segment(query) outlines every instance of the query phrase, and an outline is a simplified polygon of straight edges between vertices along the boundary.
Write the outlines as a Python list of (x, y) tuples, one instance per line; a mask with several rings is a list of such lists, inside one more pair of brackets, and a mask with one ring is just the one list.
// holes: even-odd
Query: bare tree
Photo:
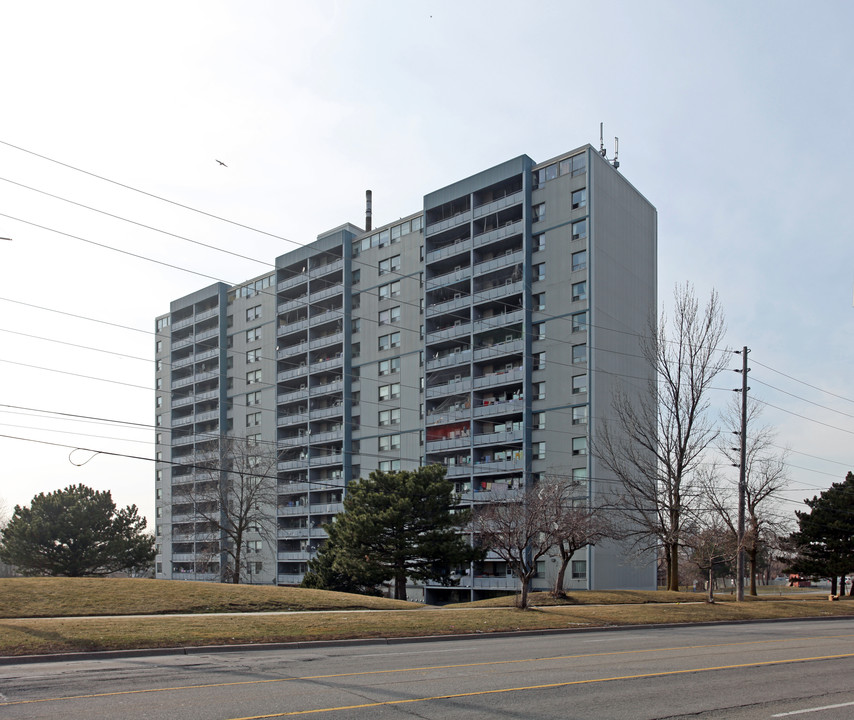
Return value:
[(548, 526), (545, 497), (532, 485), (517, 494), (508, 495), (506, 499), (483, 505), (475, 509), (472, 519), (473, 531), (478, 535), (482, 546), (493, 551), (506, 562), (521, 584), (521, 593), (516, 606), (525, 610), (528, 605), (528, 587), (537, 570), (537, 562), (554, 546), (554, 540), (545, 528)]
[(663, 312), (657, 327), (652, 322), (649, 335), (641, 340), (642, 350), (655, 375), (645, 388), (622, 385), (615, 394), (612, 403), (612, 418), (604, 423), (600, 433), (591, 441), (592, 451), (615, 476), (621, 488), (613, 493), (614, 511), (621, 516), (622, 534), (640, 552), (660, 546), (664, 549), (668, 590), (679, 590), (679, 554), (682, 541), (682, 522), (696, 505), (701, 495), (697, 473), (707, 450), (719, 434), (708, 416), (709, 402), (707, 396), (713, 380), (729, 363), (729, 353), (720, 349), (725, 333), (725, 320), (717, 293), (713, 291), (704, 307), (700, 307), (691, 284), (675, 287), (672, 317)]
[(687, 552), (687, 557), (702, 570), (708, 572), (708, 589), (707, 602), (714, 603), (715, 571), (730, 567), (738, 552), (737, 541), (718, 515), (704, 515), (702, 521), (690, 522), (683, 528), (682, 544)]
[(243, 553), (251, 533), (257, 533), (269, 544), (274, 545), (275, 541), (271, 528), (275, 528), (276, 480), (277, 457), (275, 451), (267, 444), (254, 443), (245, 439), (225, 437), (220, 440), (220, 458), (200, 465), (200, 474), (206, 476), (205, 481), (189, 485), (176, 500), (180, 502), (192, 503), (197, 520), (208, 528), (210, 552), (228, 558), (221, 568), (221, 579), (238, 584), (241, 578)]
[[(760, 407), (757, 402), (748, 401), (745, 485), (745, 512), (746, 524), (743, 542), (743, 548), (747, 557), (750, 580), (750, 595), (757, 595), (758, 560), (763, 548), (786, 529), (786, 521), (775, 505), (789, 481), (785, 466), (786, 452), (776, 452), (774, 446), (776, 434), (769, 426), (756, 425), (760, 414)], [(738, 481), (726, 482), (716, 473), (712, 473), (704, 483), (704, 495), (711, 507), (734, 536), (738, 536)], [(740, 400), (735, 399), (723, 417), (724, 424), (734, 428), (740, 426), (741, 418)], [(740, 462), (740, 449), (725, 441), (725, 436), (719, 444), (719, 448), (731, 465), (738, 466)]]
[(551, 536), (552, 547), (560, 561), (552, 592), (554, 598), (565, 596), (564, 584), (566, 571), (573, 555), (579, 550), (589, 545), (594, 545), (601, 540), (613, 534), (603, 508), (594, 506), (588, 496), (586, 484), (565, 475), (548, 474), (537, 488), (544, 517), (543, 530)]

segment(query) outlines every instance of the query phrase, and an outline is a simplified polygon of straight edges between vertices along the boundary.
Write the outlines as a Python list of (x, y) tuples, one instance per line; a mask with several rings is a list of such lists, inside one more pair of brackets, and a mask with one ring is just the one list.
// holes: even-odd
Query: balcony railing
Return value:
[(474, 237), (473, 242), (475, 247), (479, 247), (504, 238), (522, 233), (524, 228), (523, 221), (519, 220), (508, 224), (502, 227), (490, 231)]
[(317, 338), (312, 338), (309, 342), (309, 348), (312, 350), (343, 342), (343, 332), (337, 332)]
[(343, 269), (343, 260), (339, 260), (330, 262), (320, 266), (314, 267), (309, 270), (309, 275), (311, 278), (315, 278)]
[(304, 274), (297, 274), (299, 275), (294, 275), (277, 283), (277, 291), (282, 291), (303, 284), (307, 282), (307, 276)]
[(467, 322), (460, 322), (460, 324), (436, 330), (427, 334), (425, 342), (429, 345), (438, 342), (471, 334), (472, 324)]
[(482, 318), (474, 321), (473, 325), (473, 329), (475, 333), (501, 328), (511, 325), (521, 323), (524, 318), (524, 311), (520, 309), (514, 311), (501, 313), (487, 318)]
[(471, 267), (467, 266), (447, 273), (429, 278), (425, 280), (425, 286), (428, 291), (439, 287), (469, 279), (471, 276)]
[(459, 213), (454, 216), (426, 226), (425, 231), (426, 237), (460, 225), (470, 221), (472, 216), (471, 210)]
[(470, 295), (459, 293), (460, 296), (441, 302), (426, 306), (426, 317), (433, 317), (447, 313), (455, 310), (469, 307), (471, 303)]
[(520, 382), (524, 377), (524, 370), (521, 366), (508, 371), (501, 371), (474, 378), (473, 387), (478, 388), (493, 387), (510, 383)]
[(478, 206), (474, 208), (474, 217), (478, 218), (521, 203), (524, 197), (524, 191), (522, 190), (517, 192), (492, 201), (483, 205)]
[(428, 371), (469, 363), (472, 358), (472, 354), (471, 350), (465, 350), (460, 352), (449, 353), (443, 357), (433, 358), (426, 362), (426, 367)]
[(472, 244), (471, 239), (467, 238), (428, 252), (425, 257), (425, 262), (428, 264), (449, 257), (470, 251)]
[(277, 336), (281, 337), (288, 334), (304, 330), (308, 328), (308, 320), (306, 319), (287, 324), (281, 325), (277, 328)]
[(449, 394), (453, 394), (470, 391), (471, 387), (471, 378), (462, 378), (458, 380), (453, 380), (447, 383), (427, 388), (425, 394), (427, 398), (431, 398)]

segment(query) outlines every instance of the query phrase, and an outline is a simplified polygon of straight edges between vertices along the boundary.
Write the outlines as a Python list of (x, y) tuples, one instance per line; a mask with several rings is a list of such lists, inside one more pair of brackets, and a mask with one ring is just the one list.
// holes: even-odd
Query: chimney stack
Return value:
[(366, 190), (366, 207), (365, 228), (366, 233), (372, 230), (372, 190)]

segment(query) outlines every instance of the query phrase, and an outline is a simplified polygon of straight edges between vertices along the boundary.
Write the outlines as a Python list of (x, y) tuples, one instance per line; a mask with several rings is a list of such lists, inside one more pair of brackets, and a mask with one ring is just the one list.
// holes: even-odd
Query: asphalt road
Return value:
[(382, 719), (406, 717), (511, 720), (553, 719), (718, 718), (784, 718), (823, 720), (854, 718), (854, 619), (612, 631), (504, 638), (483, 637), (448, 641), (169, 656), (10, 665), (0, 666), (0, 719), (45, 718), (211, 720), (287, 717)]

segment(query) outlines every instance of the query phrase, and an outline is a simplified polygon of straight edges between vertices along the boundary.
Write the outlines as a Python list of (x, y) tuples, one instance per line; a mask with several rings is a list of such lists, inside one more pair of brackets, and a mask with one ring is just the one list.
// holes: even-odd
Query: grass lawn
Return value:
[[(535, 608), (524, 612), (512, 607), (513, 597), (434, 609), (415, 604), (345, 594), (287, 588), (243, 586), (152, 580), (19, 578), (0, 581), (0, 656), (130, 648), (419, 636), (540, 629), (804, 617), (840, 615), (854, 616), (854, 601), (829, 602), (825, 599), (753, 598), (747, 603), (734, 603), (725, 595), (714, 606), (703, 603), (701, 594), (621, 591), (575, 593), (562, 603), (541, 592), (530, 595)], [(94, 617), (98, 615), (142, 614), (147, 612), (161, 615), (149, 618)], [(210, 612), (265, 613), (210, 617)], [(277, 610), (311, 610), (304, 614), (272, 614)], [(191, 617), (169, 617), (177, 613), (197, 613)], [(329, 612), (342, 610), (376, 610), (372, 612)]]

